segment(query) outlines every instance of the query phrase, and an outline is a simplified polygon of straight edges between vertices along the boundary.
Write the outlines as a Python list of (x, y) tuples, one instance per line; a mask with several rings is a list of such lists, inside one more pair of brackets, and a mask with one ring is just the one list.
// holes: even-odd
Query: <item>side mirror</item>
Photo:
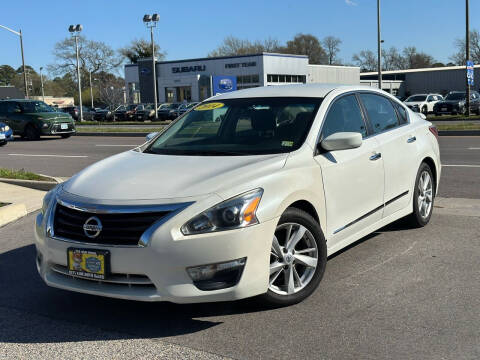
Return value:
[(320, 145), (324, 149), (328, 151), (343, 150), (357, 148), (361, 146), (362, 142), (362, 134), (355, 132), (339, 132), (330, 135), (322, 141)]
[(146, 141), (148, 142), (154, 138), (154, 137), (158, 135), (158, 132), (153, 132), (149, 134), (146, 137)]

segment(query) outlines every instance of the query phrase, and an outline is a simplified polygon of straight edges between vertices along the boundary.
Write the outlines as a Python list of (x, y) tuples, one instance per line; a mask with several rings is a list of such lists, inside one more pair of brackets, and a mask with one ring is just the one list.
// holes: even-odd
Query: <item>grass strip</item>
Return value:
[(437, 129), (442, 131), (449, 130), (480, 130), (480, 124), (471, 123), (453, 124), (438, 124), (437, 122), (436, 127)]
[(23, 180), (45, 181), (52, 181), (52, 179), (24, 170), (25, 169), (16, 170), (12, 169), (0, 168), (0, 178), (16, 179)]

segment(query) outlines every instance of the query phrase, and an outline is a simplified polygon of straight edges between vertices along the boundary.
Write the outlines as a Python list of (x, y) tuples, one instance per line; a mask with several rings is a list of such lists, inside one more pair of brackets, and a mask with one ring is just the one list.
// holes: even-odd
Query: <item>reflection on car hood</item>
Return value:
[(288, 154), (281, 154), (246, 156), (180, 156), (148, 154), (135, 151), (128, 151), (108, 158), (90, 166), (76, 175), (65, 184), (64, 190), (70, 193), (84, 197), (107, 200), (142, 200), (175, 198), (197, 196), (218, 192), (263, 176), (267, 176), (283, 167)]

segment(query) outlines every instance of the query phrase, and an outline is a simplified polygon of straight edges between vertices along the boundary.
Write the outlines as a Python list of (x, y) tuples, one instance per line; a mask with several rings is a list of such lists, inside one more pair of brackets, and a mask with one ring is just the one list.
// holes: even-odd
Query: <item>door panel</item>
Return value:
[(326, 232), (331, 239), (330, 246), (352, 234), (380, 220), (382, 216), (384, 187), (384, 177), (383, 158), (379, 157), (378, 144), (375, 138), (364, 139), (360, 148), (327, 152), (314, 158), (321, 167), (325, 194), (327, 221)]

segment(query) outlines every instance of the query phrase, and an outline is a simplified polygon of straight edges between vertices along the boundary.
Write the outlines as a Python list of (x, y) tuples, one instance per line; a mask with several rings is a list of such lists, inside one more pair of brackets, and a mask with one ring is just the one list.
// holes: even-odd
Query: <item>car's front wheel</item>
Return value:
[(269, 284), (267, 293), (261, 296), (262, 300), (270, 305), (279, 306), (285, 306), (297, 303), (309, 296), (318, 286), (324, 274), (327, 258), (327, 251), (326, 242), (319, 225), (307, 212), (294, 208), (288, 208), (281, 217), (274, 234), (270, 255)]
[(427, 163), (422, 163), (417, 174), (413, 197), (413, 212), (409, 218), (411, 225), (415, 227), (422, 227), (428, 224), (431, 217), (434, 203), (435, 191), (435, 187), (434, 178), (430, 167)]

